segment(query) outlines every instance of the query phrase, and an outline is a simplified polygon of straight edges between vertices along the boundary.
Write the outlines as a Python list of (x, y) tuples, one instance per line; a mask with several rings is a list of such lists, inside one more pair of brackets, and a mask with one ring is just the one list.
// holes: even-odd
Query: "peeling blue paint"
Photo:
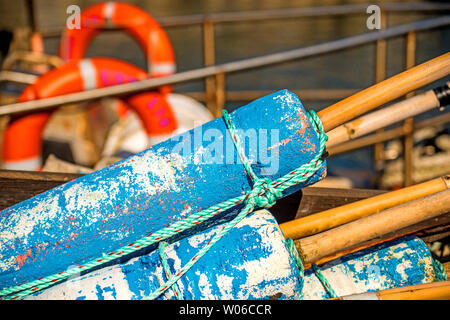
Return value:
[[(268, 211), (260, 210), (250, 215), (242, 221), (223, 238), (184, 275), (177, 283), (183, 299), (267, 299), (279, 293), (282, 299), (298, 299), (301, 291), (299, 279), (299, 272), (285, 245), (283, 236), (276, 221)], [(163, 271), (160, 256), (156, 250), (146, 255), (135, 258), (123, 264), (104, 268), (65, 282), (33, 295), (37, 299), (76, 299), (81, 296), (90, 299), (141, 299), (150, 294), (167, 280)], [(165, 252), (172, 273), (176, 273), (184, 265), (220, 230), (222, 226), (215, 226), (195, 235), (183, 239), (166, 247)], [(170, 288), (160, 299), (175, 299), (174, 292)], [(115, 291), (115, 296), (106, 291)], [(80, 291), (72, 290), (80, 287)]]
[[(65, 270), (70, 266), (81, 264), (134, 241), (188, 215), (242, 194), (250, 190), (250, 182), (236, 153), (233, 162), (229, 164), (196, 164), (196, 157), (205, 150), (211, 151), (211, 142), (190, 143), (200, 129), (204, 132), (209, 129), (217, 130), (231, 147), (226, 149), (223, 157), (234, 150), (223, 119), (217, 119), (101, 170), (69, 182), (0, 212), (0, 289), (33, 280)], [(273, 128), (279, 130), (280, 143), (266, 147), (274, 154), (279, 154), (279, 170), (266, 175), (275, 180), (311, 160), (320, 147), (317, 134), (310, 124), (300, 100), (286, 89), (257, 100), (235, 111), (230, 114), (238, 130), (265, 129), (269, 134)], [(217, 216), (216, 220), (203, 223), (189, 232), (196, 232), (220, 221), (230, 219), (238, 212), (238, 208)], [(289, 194), (321, 179), (326, 173), (325, 163), (307, 182), (285, 191)], [(254, 166), (255, 173), (262, 177), (267, 171), (267, 166), (257, 161)], [(181, 150), (185, 147), (190, 151), (182, 156)], [(257, 147), (252, 154), (260, 154), (261, 148)], [(179, 237), (189, 236), (188, 231)], [(175, 146), (183, 147), (175, 152)]]
[[(304, 285), (300, 282), (300, 274), (290, 254), (283, 236), (275, 219), (266, 209), (252, 213), (226, 235), (176, 283), (183, 299), (243, 299), (247, 300), (276, 298), (284, 299), (310, 299), (328, 299), (327, 293), (311, 269), (305, 270)], [(321, 267), (322, 273), (339, 296), (437, 281), (439, 277), (434, 273), (432, 256), (423, 241), (414, 237), (406, 237), (360, 251), (332, 261)], [(141, 299), (150, 294), (167, 280), (157, 250), (124, 263), (101, 269), (34, 294), (28, 299)], [(165, 250), (171, 273), (176, 273), (185, 264), (220, 230), (221, 226), (215, 226), (171, 244)], [(175, 299), (174, 292), (170, 288), (158, 299)], [(81, 288), (77, 292), (71, 288)]]
[[(322, 273), (339, 296), (362, 293), (371, 291), (388, 289), (437, 281), (441, 278), (435, 274), (432, 255), (424, 242), (420, 238), (408, 236), (368, 248), (329, 262), (320, 268)], [(325, 290), (311, 269), (305, 271), (304, 299), (321, 299), (328, 298)]]

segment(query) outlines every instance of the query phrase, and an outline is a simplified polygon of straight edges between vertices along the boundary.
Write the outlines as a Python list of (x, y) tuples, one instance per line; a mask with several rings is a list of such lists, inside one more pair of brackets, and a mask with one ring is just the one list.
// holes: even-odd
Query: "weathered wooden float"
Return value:
[[(270, 212), (262, 210), (249, 215), (234, 228), (185, 274), (159, 298), (168, 299), (301, 299), (321, 299), (329, 297), (329, 293), (323, 282), (319, 280), (314, 269), (308, 269), (305, 273), (298, 269), (293, 252), (287, 247), (282, 233)], [(178, 273), (182, 266), (189, 262), (191, 256), (206, 244), (222, 227), (216, 226), (176, 242), (162, 246), (147, 255), (136, 257), (122, 264), (113, 265), (67, 281), (29, 297), (31, 299), (140, 299), (147, 297), (165, 283), (169, 275)], [(336, 295), (348, 295), (409, 285), (433, 282), (445, 279), (445, 275), (436, 267), (427, 247), (420, 239), (410, 237), (383, 244), (351, 254), (322, 266), (321, 272)], [(162, 263), (166, 258), (167, 267)]]
[[(81, 177), (5, 210), (0, 214), (2, 233), (5, 244), (0, 253), (4, 262), (0, 276), (0, 283), (7, 285), (12, 285), (39, 278), (65, 269), (69, 266), (93, 259), (107, 251), (111, 251), (156, 231), (179, 219), (245, 193), (251, 189), (251, 183), (235, 151), (223, 119), (216, 119), (181, 136), (177, 136), (143, 152), (94, 173)], [(319, 139), (298, 98), (285, 90), (260, 99), (230, 114), (243, 135), (246, 130), (265, 129), (266, 134), (261, 145), (251, 146), (251, 154), (256, 156), (252, 160), (261, 164), (256, 167), (256, 173), (275, 180), (314, 158), (314, 154), (319, 150)], [(222, 148), (215, 151), (220, 162), (215, 163), (210, 159), (202, 160), (202, 154), (211, 154), (213, 146), (196, 136), (202, 132), (215, 134), (223, 143)], [(323, 166), (302, 187), (320, 179), (326, 173)], [(269, 162), (266, 151), (268, 147), (278, 148), (273, 164)], [(225, 215), (228, 219), (238, 213), (235, 209)], [(210, 194), (210, 187), (213, 182), (216, 192)], [(225, 218), (223, 214), (208, 222)], [(289, 193), (301, 188), (297, 185)], [(279, 134), (279, 139), (274, 139), (274, 134)], [(260, 149), (264, 151), (262, 159), (260, 155)]]
[[(255, 179), (246, 165), (245, 158), (241, 161), (231, 148), (227, 148), (223, 156), (233, 153), (230, 164), (203, 163), (195, 157), (211, 151), (211, 144), (196, 141), (197, 128), (185, 134), (181, 142), (179, 136), (104, 169), (76, 179), (2, 211), (0, 215), (2, 226), (1, 234), (5, 244), (0, 253), (3, 261), (0, 282), (5, 287), (41, 278), (76, 264), (81, 270), (84, 263), (96, 257), (106, 260), (102, 254), (124, 245), (131, 246), (137, 238), (146, 237), (173, 222), (177, 225), (192, 212), (197, 212), (236, 197), (243, 197), (236, 202), (238, 209), (242, 209), (242, 199), (252, 189), (251, 178)], [(256, 175), (276, 180), (287, 174), (294, 174), (299, 166), (311, 163), (315, 164), (309, 175), (284, 190), (284, 195), (288, 195), (320, 179), (325, 174), (325, 161), (321, 158), (324, 144), (317, 121), (311, 120), (296, 96), (285, 90), (257, 100), (233, 112), (227, 120), (217, 119), (199, 127), (203, 130), (216, 130), (224, 143), (231, 138), (227, 135), (230, 128), (229, 118), (241, 130), (266, 129), (266, 139), (275, 135), (269, 130), (278, 130), (279, 139), (270, 139), (279, 160), (274, 171), (273, 164), (251, 155), (260, 155), (260, 149), (266, 150), (269, 146), (250, 146), (247, 156), (253, 162)], [(442, 75), (442, 69), (436, 65), (449, 58), (444, 55), (366, 90), (323, 111), (319, 115), (325, 129), (330, 129), (349, 119), (373, 108), (387, 99), (393, 99)], [(200, 219), (195, 227), (176, 230), (165, 239), (182, 241), (205, 230), (241, 217), (243, 211), (236, 216), (238, 210), (233, 208), (206, 221)], [(245, 135), (237, 131), (232, 139), (245, 140)], [(156, 252), (156, 240), (147, 251), (140, 253)], [(267, 197), (281, 197), (275, 191), (269, 190)], [(275, 188), (265, 181), (259, 188)], [(390, 87), (394, 81), (401, 83), (396, 90)], [(120, 252), (111, 251), (112, 255), (120, 261)], [(243, 207), (252, 209), (260, 204), (256, 203)], [(210, 184), (214, 182), (215, 192), (210, 192)], [(443, 74), (448, 74), (448, 68), (444, 68)], [(184, 155), (178, 151), (187, 148)], [(191, 139), (195, 143), (192, 150)], [(374, 96), (382, 99), (369, 99)]]
[[(415, 283), (419, 279), (424, 282), (436, 279), (433, 275), (436, 271), (433, 267), (433, 261), (422, 241), (417, 238), (408, 238), (406, 244), (400, 240), (357, 252), (321, 265), (321, 271), (338, 295), (342, 295), (365, 292), (371, 290), (377, 290)], [(114, 298), (118, 299), (139, 298), (142, 292), (135, 294), (128, 288), (137, 288), (141, 285), (132, 285), (126, 286), (126, 290), (120, 290), (125, 280), (115, 271), (122, 270), (128, 263), (103, 269), (79, 279), (75, 278), (29, 298), (34, 299), (63, 299), (80, 298), (91, 299), (104, 298), (109, 299)], [(305, 216), (323, 210), (333, 210), (338, 205), (349, 203), (356, 207), (354, 200), (365, 199), (372, 196), (376, 201), (380, 202), (377, 196), (387, 194), (379, 190), (348, 190), (308, 187), (281, 200), (274, 206), (272, 211), (279, 222), (295, 216), (300, 219)], [(26, 172), (0, 171), (0, 185), (10, 192), (0, 195), (0, 203), (3, 208), (75, 178), (80, 175), (60, 174), (37, 172)], [(391, 257), (407, 253), (418, 258), (423, 272), (428, 276), (420, 277), (418, 273), (413, 280), (396, 282), (395, 278), (386, 281), (381, 284), (377, 278), (380, 274), (380, 270), (385, 270), (389, 267), (398, 267), (400, 260), (381, 259), (375, 265), (373, 258), (383, 256), (383, 252), (391, 252)], [(397, 234), (397, 236), (414, 232), (418, 234), (422, 233), (422, 238), (427, 239), (423, 235), (433, 234), (433, 242), (436, 238), (436, 228), (449, 228), (450, 216), (446, 214), (436, 219), (426, 220), (424, 224), (417, 224)], [(323, 285), (317, 278), (313, 269), (306, 269), (304, 286), (313, 290), (303, 290), (305, 299), (312, 298), (325, 298), (329, 297)], [(111, 281), (90, 291), (88, 283), (107, 270), (115, 270), (113, 276), (121, 278), (116, 281)], [(248, 219), (252, 221), (256, 220), (265, 221), (263, 229), (254, 228), (253, 232), (265, 230), (269, 228), (277, 234), (279, 229), (276, 225), (270, 225), (269, 221), (274, 222), (272, 217), (268, 213), (260, 212), (260, 217)], [(240, 298), (258, 297), (257, 293), (268, 292), (255, 285), (252, 295), (249, 291), (230, 291), (221, 298), (231, 298), (233, 292)], [(361, 285), (361, 278), (356, 279), (357, 275), (347, 270), (357, 262), (360, 268), (365, 268), (367, 275), (366, 282)], [(189, 286), (181, 288), (190, 288), (183, 298), (193, 298), (192, 291), (205, 299), (204, 292), (215, 292), (208, 289), (207, 281), (203, 279), (204, 286), (195, 291)], [(170, 246), (166, 249), (168, 258), (171, 263), (172, 251), (175, 255), (181, 249), (169, 250), (175, 246)], [(164, 297), (175, 298), (173, 291), (169, 291)], [(229, 256), (230, 248), (222, 246), (220, 250), (226, 250)], [(285, 264), (288, 259), (288, 253), (284, 252)], [(138, 268), (132, 272), (135, 276), (140, 272)], [(135, 258), (132, 265), (136, 266), (139, 258)], [(407, 265), (411, 259), (407, 258), (402, 260)], [(264, 231), (262, 235), (257, 233), (258, 238), (264, 237)], [(220, 297), (220, 292), (216, 291), (216, 298)], [(291, 284), (298, 289), (300, 284)], [(279, 293), (275, 298), (282, 298)], [(217, 256), (218, 246), (214, 252)], [(241, 251), (248, 252), (248, 248)], [(266, 243), (269, 247), (272, 242)], [(259, 264), (262, 269), (264, 264)], [(263, 268), (260, 273), (265, 273)], [(296, 297), (300, 296), (297, 291)], [(441, 233), (445, 238), (445, 233)]]

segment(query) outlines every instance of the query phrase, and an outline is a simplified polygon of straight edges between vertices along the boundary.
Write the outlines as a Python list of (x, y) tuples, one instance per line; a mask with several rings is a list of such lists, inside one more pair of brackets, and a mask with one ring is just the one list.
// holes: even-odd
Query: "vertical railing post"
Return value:
[[(375, 74), (375, 79), (376, 83), (383, 81), (386, 77), (386, 70), (387, 44), (385, 39), (380, 39), (376, 41), (376, 51)], [(383, 159), (384, 159), (383, 153), (384, 149), (384, 143), (378, 143), (374, 145), (374, 165), (376, 172), (380, 172), (382, 168), (384, 163)], [(387, 28), (387, 11), (381, 7), (380, 14), (380, 25), (381, 29)], [(380, 133), (384, 131), (384, 129), (380, 129), (375, 132)]]
[[(204, 19), (202, 27), (203, 31), (203, 50), (204, 66), (209, 66), (215, 64), (215, 50), (214, 25), (212, 21), (208, 19)], [(215, 87), (216, 87), (215, 79), (214, 75), (209, 77), (205, 78), (205, 100), (207, 108), (214, 114), (216, 109), (216, 99), (215, 95), (216, 91)]]
[[(403, 184), (405, 187), (414, 184), (413, 177), (413, 152), (414, 142), (413, 138), (414, 132), (413, 128), (414, 124), (414, 118), (409, 118), (404, 121), (404, 126), (410, 129), (403, 139), (403, 173), (404, 175)], [(416, 52), (416, 34), (413, 30), (407, 34), (406, 38), (405, 59), (405, 64), (406, 70), (415, 66)], [(415, 94), (412, 92), (408, 94), (407, 93), (406, 98), (409, 98)]]
[(213, 113), (214, 117), (221, 117), (222, 115), (222, 111), (225, 105), (226, 99), (226, 88), (225, 73), (221, 72), (216, 74), (215, 82), (216, 84), (216, 107)]

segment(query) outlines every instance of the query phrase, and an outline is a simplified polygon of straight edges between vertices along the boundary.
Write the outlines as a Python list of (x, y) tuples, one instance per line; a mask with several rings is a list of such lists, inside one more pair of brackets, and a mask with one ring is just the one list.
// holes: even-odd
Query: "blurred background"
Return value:
[[(376, 42), (366, 45), (296, 61), (226, 75), (224, 108), (231, 110), (267, 93), (282, 89), (306, 91), (318, 89), (336, 94), (313, 94), (304, 97), (298, 94), (305, 107), (319, 110), (359, 90), (374, 84), (379, 76), (386, 78), (405, 70), (405, 36), (386, 40), (385, 61), (385, 75), (376, 75)], [(213, 23), (213, 61), (205, 61), (204, 44), (204, 23), (163, 25), (172, 43), (175, 52), (177, 72), (199, 68), (212, 63), (218, 64), (321, 43), (368, 31), (366, 24), (368, 13), (306, 17), (226, 22)], [(30, 50), (28, 43), (12, 42), (13, 35), (26, 37), (30, 30), (40, 31), (42, 38), (42, 51), (49, 55), (57, 55), (61, 32), (65, 27), (67, 17), (66, 8), (70, 5), (76, 4), (82, 9), (98, 2), (87, 0), (54, 0), (14, 1), (0, 0), (0, 18), (2, 61), (14, 50)], [(373, 188), (392, 189), (403, 185), (401, 162), (396, 163), (402, 156), (402, 142), (398, 139), (384, 144), (377, 156), (373, 145), (330, 157), (329, 162), (329, 176), (343, 179), (335, 186), (342, 187)], [(241, 0), (237, 1), (223, 0), (135, 0), (126, 2), (142, 8), (160, 22), (170, 22), (172, 17), (190, 16), (194, 18), (205, 17), (209, 14), (227, 12), (250, 12), (254, 11), (275, 12), (280, 9), (349, 5), (368, 5), (368, 1), (350, 0), (346, 1), (330, 0), (313, 1), (303, 0)], [(144, 54), (135, 40), (123, 32), (103, 32), (92, 41), (87, 52), (87, 57), (101, 56), (118, 58), (145, 69), (146, 61)], [(417, 33), (416, 38), (415, 63), (419, 64), (450, 50), (450, 28), (444, 27)], [(44, 139), (43, 163), (51, 153), (59, 159), (92, 169), (101, 156), (91, 159), (76, 156), (70, 141), (55, 138), (59, 132), (48, 133)], [(415, 146), (427, 149), (419, 151), (431, 157), (440, 151), (448, 153), (448, 124), (429, 132), (414, 137)], [(387, 27), (440, 16), (449, 12), (431, 11), (420, 11), (403, 12), (399, 10), (388, 13), (385, 22)], [(202, 79), (174, 85), (174, 91), (191, 97), (208, 107), (207, 94), (203, 94), (206, 82)], [(12, 103), (27, 85), (4, 81), (0, 84), (2, 104)], [(42, 73), (37, 67), (16, 65), (14, 70), (31, 74)], [(450, 163), (445, 158), (439, 166), (443, 166), (435, 177), (449, 170)], [(434, 110), (418, 116), (417, 120), (436, 116), (440, 111)], [(437, 82), (422, 89), (428, 89), (444, 84), (448, 79)], [(417, 1), (413, 3), (428, 3), (445, 4), (446, 2)], [(390, 180), (385, 177), (389, 173), (397, 176)], [(422, 165), (422, 160), (417, 160), (415, 166)], [(382, 6), (390, 1), (377, 2)], [(412, 1), (394, 2), (408, 4)], [(440, 137), (440, 144), (434, 140)]]

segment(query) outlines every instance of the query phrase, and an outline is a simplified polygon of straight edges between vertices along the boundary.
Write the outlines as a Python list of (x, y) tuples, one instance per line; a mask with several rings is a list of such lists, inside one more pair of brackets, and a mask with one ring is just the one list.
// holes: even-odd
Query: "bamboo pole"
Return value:
[[(352, 247), (321, 258), (313, 262), (319, 266), (349, 254), (363, 250), (370, 247), (410, 235), (416, 235), (420, 237), (425, 237), (424, 240), (427, 239), (426, 232), (431, 232), (432, 234), (435, 230), (448, 229), (448, 225), (450, 221), (450, 212), (437, 217), (425, 220), (413, 225), (388, 233), (376, 238), (363, 242)], [(441, 239), (446, 236), (446, 232), (444, 232), (439, 235), (435, 235)], [(311, 264), (304, 264), (305, 268), (309, 268)]]
[(280, 225), (282, 231), (286, 238), (298, 239), (325, 231), (336, 227), (377, 213), (381, 211), (404, 203), (413, 200), (448, 189), (450, 186), (450, 176), (445, 176), (406, 188), (401, 189), (351, 203), (297, 219), (286, 222)]
[(414, 224), (446, 213), (450, 211), (450, 190), (448, 189), (414, 200), (399, 205), (321, 233), (298, 240), (293, 241), (301, 257), (304, 264), (310, 263), (318, 260), (323, 257), (348, 249), (366, 241)]
[(450, 72), (450, 52), (442, 55), (381, 82), (345, 99), (340, 101), (325, 109), (319, 112), (318, 115), (322, 121), (325, 131), (329, 131), (343, 123), (377, 107), (402, 96), (409, 92), (414, 90), (434, 81), (447, 76)]
[(450, 278), (450, 261), (442, 263), (442, 265), (444, 269), (444, 270), (446, 273), (448, 278)]
[(331, 147), (344, 142), (351, 140), (395, 123), (439, 107), (440, 103), (433, 89), (421, 94), (384, 108), (371, 113), (341, 125), (328, 132), (327, 133), (328, 139), (327, 144), (327, 148)]
[(440, 281), (438, 282), (428, 283), (384, 290), (370, 292), (359, 294), (345, 296), (333, 299), (335, 300), (450, 300), (450, 281)]
[[(330, 156), (336, 155), (372, 145), (377, 142), (383, 142), (402, 137), (408, 133), (408, 129), (403, 125), (402, 126), (388, 130), (384, 131), (381, 133), (377, 133), (357, 139), (331, 146), (327, 150)], [(450, 113), (444, 113), (443, 115), (439, 115), (432, 118), (423, 120), (419, 122), (414, 123), (413, 126), (414, 130), (418, 130), (425, 127), (442, 125), (450, 122)]]
[[(378, 245), (390, 241), (392, 241), (400, 237), (406, 236), (408, 234), (403, 234), (397, 237), (397, 235), (380, 239), (376, 239), (370, 240), (358, 245), (335, 253), (321, 258), (313, 262), (317, 265), (320, 266), (344, 256)], [(312, 263), (308, 263), (304, 265), (305, 270), (312, 266)]]

